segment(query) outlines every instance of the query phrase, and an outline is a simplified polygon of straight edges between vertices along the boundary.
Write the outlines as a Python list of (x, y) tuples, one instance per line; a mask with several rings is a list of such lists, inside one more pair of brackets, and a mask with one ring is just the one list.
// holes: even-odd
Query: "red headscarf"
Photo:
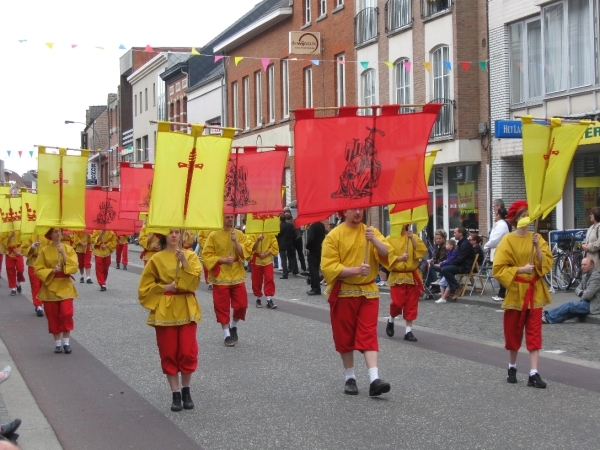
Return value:
[(508, 210), (507, 214), (506, 219), (514, 225), (512, 226), (516, 226), (516, 222), (515, 220), (518, 214), (523, 210), (528, 208), (528, 203), (524, 200), (515, 200), (511, 205)]

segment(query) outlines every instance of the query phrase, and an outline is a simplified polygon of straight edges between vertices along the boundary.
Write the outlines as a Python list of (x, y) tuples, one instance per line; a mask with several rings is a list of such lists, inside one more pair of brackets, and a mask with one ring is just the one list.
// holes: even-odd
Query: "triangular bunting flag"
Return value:
[(214, 57), (214, 61), (215, 63), (224, 58), (224, 56), (222, 55), (215, 55)]
[(143, 51), (148, 52), (154, 52), (153, 48), (148, 44), (145, 48), (145, 50)]
[(362, 62), (360, 63), (364, 70), (368, 69), (369, 65), (369, 63), (367, 62)]
[(431, 63), (429, 62), (423, 62), (423, 65), (427, 71), (427, 72), (431, 72)]
[(122, 44), (120, 44), (119, 47), (119, 49), (126, 49), (126, 47)]
[(50, 49), (52, 49), (54, 44), (55, 43), (46, 43), (45, 45)]
[(391, 69), (393, 69), (393, 63), (388, 61), (383, 62)]
[(448, 70), (452, 70), (452, 66), (451, 62), (447, 61), (445, 61), (443, 62), (444, 68), (445, 66)]
[(467, 61), (463, 61), (460, 63), (463, 68), (466, 72), (469, 72), (470, 68), (470, 63)]
[(100, 46), (96, 46), (95, 48), (100, 50), (104, 50), (105, 48)]
[(487, 61), (479, 61), (479, 66), (483, 71), (487, 71)]
[(7, 155), (10, 159), (11, 152), (9, 149), (7, 152)]
[(22, 151), (18, 151), (19, 157), (20, 159), (22, 156)]
[(264, 71), (266, 71), (270, 61), (270, 58), (261, 58), (261, 60), (262, 66)]
[(19, 40), (20, 43), (23, 43), (28, 41), (25, 39)]
[(196, 56), (200, 56), (201, 55), (200, 52), (199, 52), (194, 48), (196, 47), (192, 47), (191, 54), (192, 55)]
[(71, 48), (76, 48), (77, 46), (77, 44), (73, 44), (72, 43)]
[(33, 151), (29, 151), (30, 157), (33, 157)]
[(341, 59), (338, 59), (337, 62), (338, 64), (345, 65), (345, 60)]
[(320, 61), (318, 60), (311, 60), (311, 63), (317, 66), (319, 66), (320, 65)]
[(403, 62), (403, 64), (405, 68), (408, 72), (410, 72), (412, 67), (412, 63), (409, 61), (407, 60)]
[(240, 56), (235, 56), (237, 57), (234, 57), (234, 61), (236, 66), (245, 58)]

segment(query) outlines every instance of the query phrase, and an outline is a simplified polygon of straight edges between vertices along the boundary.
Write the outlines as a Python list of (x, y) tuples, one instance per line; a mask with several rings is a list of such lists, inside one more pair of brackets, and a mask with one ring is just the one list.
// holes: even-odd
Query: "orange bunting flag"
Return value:
[(20, 231), (21, 227), (21, 196), (4, 195), (0, 200), (0, 216), (2, 220), (0, 227), (0, 232), (4, 233), (7, 232)]
[(85, 191), (88, 159), (89, 151), (85, 150), (80, 151), (75, 154), (68, 154), (66, 149), (60, 149), (58, 154), (50, 153), (43, 147), (38, 147), (39, 160), (38, 167), (38, 191), (37, 226), (41, 230), (56, 227), (74, 229), (85, 229)]
[(203, 135), (204, 125), (192, 125), (191, 134), (170, 131), (169, 122), (159, 122), (157, 138), (155, 166), (147, 227), (152, 228), (172, 227), (186, 229), (206, 229), (217, 230), (223, 227), (224, 188), (228, 162), (235, 130), (230, 128), (223, 129), (222, 135)]
[(33, 234), (35, 229), (36, 224), (37, 212), (37, 194), (32, 193), (28, 192), (22, 192), (21, 196), (22, 198), (21, 236), (29, 235)]

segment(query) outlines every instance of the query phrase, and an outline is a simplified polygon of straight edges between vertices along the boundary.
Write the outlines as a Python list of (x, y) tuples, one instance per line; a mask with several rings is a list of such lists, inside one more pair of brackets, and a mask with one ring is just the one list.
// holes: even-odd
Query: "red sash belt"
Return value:
[[(219, 276), (221, 268), (221, 264), (218, 263), (210, 270), (216, 279)], [(235, 258), (237, 259), (234, 259), (233, 263), (241, 261), (240, 260), (239, 258)]]
[(195, 292), (187, 291), (167, 291), (163, 293), (165, 296), (182, 295), (193, 295), (195, 298)]
[(422, 289), (424, 288), (421, 278), (418, 275), (418, 269), (416, 269), (412, 271), (403, 271), (393, 270), (390, 272), (395, 273), (402, 273), (406, 274), (407, 273), (411, 273), (413, 276), (415, 283), (415, 285)]
[(541, 277), (538, 274), (531, 279), (527, 279), (517, 275), (513, 280), (520, 283), (529, 284), (528, 288), (526, 292), (523, 304), (519, 321), (519, 326), (522, 328), (524, 325), (527, 312), (526, 312), (529, 308), (533, 309), (534, 305), (535, 289), (535, 285)]
[[(339, 295), (341, 288), (342, 281), (341, 280), (337, 280), (334, 285), (328, 298), (328, 301), (333, 309), (339, 297)], [(372, 281), (364, 283), (356, 284), (353, 285), (355, 286), (362, 286), (369, 285), (375, 282), (373, 279)], [(345, 284), (349, 284), (351, 283), (347, 283)]]
[(62, 279), (65, 278), (71, 278), (73, 281), (74, 279), (75, 278), (71, 275), (66, 274), (62, 272), (58, 272), (54, 273), (54, 278)]

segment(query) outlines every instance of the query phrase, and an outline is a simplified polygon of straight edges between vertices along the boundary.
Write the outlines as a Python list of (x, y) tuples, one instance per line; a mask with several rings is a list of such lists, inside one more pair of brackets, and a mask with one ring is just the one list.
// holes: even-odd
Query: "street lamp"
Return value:
[[(92, 146), (91, 150), (95, 152), (95, 140), (97, 136), (97, 134), (95, 130), (95, 121), (91, 121), (91, 126), (93, 134), (92, 139)], [(65, 124), (73, 124), (77, 123), (78, 124), (82, 124), (86, 126), (88, 126), (88, 124), (82, 122), (76, 121), (65, 120)], [(98, 140), (100, 142), (101, 142), (99, 138)]]

